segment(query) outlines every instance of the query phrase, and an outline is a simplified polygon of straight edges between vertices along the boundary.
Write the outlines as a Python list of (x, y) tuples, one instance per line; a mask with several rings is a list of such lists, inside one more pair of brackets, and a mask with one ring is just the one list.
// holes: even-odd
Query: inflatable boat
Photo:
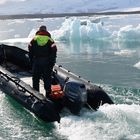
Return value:
[(79, 115), (82, 108), (85, 107), (90, 109), (97, 110), (101, 104), (102, 105), (106, 103), (113, 104), (113, 102), (106, 92), (99, 86), (95, 85), (89, 81), (86, 80), (65, 69), (61, 66), (55, 65), (53, 70), (52, 77), (52, 93), (50, 94), (50, 98), (46, 98), (44, 95), (43, 83), (44, 82), (40, 81), (40, 87), (42, 87), (40, 93), (32, 88), (31, 84), (32, 78), (32, 74), (31, 67), (28, 54), (28, 51), (15, 46), (11, 46), (2, 44), (0, 46), (0, 90), (13, 98), (27, 109), (34, 113), (38, 117), (46, 122), (53, 122), (55, 121), (60, 122), (60, 114), (63, 110), (65, 108), (71, 113), (75, 115)]

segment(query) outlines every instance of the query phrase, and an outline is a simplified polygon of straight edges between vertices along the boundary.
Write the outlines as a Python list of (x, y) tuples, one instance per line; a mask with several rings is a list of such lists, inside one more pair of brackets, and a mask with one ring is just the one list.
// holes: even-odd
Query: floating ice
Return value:
[(119, 51), (115, 51), (114, 53), (115, 55), (124, 56), (128, 57), (133, 56), (134, 52), (135, 53), (137, 52), (134, 50), (121, 50)]
[(99, 22), (92, 22), (92, 20), (88, 19), (86, 19), (83, 23), (83, 21), (77, 18), (68, 18), (63, 22), (61, 27), (57, 30), (55, 30), (51, 32), (53, 37), (55, 40), (69, 42), (91, 42), (91, 41), (95, 43), (96, 42), (102, 42), (100, 41), (108, 42), (112, 42), (117, 41), (119, 46), (122, 47), (128, 46), (132, 47), (134, 44), (135, 42), (135, 45), (139, 45), (140, 41), (139, 39), (140, 35), (140, 25), (139, 25), (135, 27), (132, 25), (128, 25), (121, 28), (120, 29), (111, 31), (103, 24), (104, 22), (100, 20)]
[(135, 67), (139, 69), (140, 69), (140, 62), (138, 62), (133, 66)]
[(133, 25), (128, 25), (124, 27), (121, 28), (118, 33), (118, 37), (119, 41), (130, 41), (128, 42), (132, 41), (135, 42), (140, 41), (139, 39), (140, 37), (140, 23), (137, 27), (131, 26)]
[(102, 22), (94, 23), (89, 20), (86, 21), (86, 24), (81, 24), (81, 23), (80, 19), (76, 18), (72, 19), (74, 18), (68, 18), (70, 19), (66, 19), (64, 23), (62, 24), (61, 28), (52, 32), (52, 34), (55, 38), (56, 40), (65, 41), (85, 41), (98, 40), (102, 40), (106, 38), (110, 38), (111, 34), (103, 25)]

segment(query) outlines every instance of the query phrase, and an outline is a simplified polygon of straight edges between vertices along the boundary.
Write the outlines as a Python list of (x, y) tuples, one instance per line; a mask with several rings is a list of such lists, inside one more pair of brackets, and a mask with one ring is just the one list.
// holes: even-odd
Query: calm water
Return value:
[[(74, 116), (68, 113), (62, 113), (62, 119), (60, 125), (56, 123), (46, 124), (37, 118), (12, 99), (1, 93), (0, 96), (0, 139), (4, 139), (9, 140), (13, 139), (30, 140), (51, 140), (55, 139), (74, 140), (113, 140), (140, 140), (140, 71), (140, 32), (139, 21), (140, 15), (124, 16), (92, 17), (89, 18), (85, 17), (78, 19), (60, 19), (16, 20), (0, 21), (0, 40), (4, 40), (9, 44), (14, 44), (26, 49), (28, 37), (32, 36), (34, 34), (34, 30), (41, 24), (47, 24), (50, 31), (55, 38), (58, 48), (58, 52), (57, 63), (71, 71), (103, 87), (111, 97), (115, 103), (115, 105), (107, 105), (101, 106), (97, 112), (82, 109), (80, 117)], [(16, 38), (13, 40), (5, 40), (5, 39)]]

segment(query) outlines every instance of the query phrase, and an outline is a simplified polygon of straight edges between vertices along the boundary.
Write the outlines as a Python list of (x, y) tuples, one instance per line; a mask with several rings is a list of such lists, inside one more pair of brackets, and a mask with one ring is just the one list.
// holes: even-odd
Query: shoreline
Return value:
[(35, 14), (21, 14), (5, 15), (0, 15), (0, 20), (16, 19), (30, 19), (34, 18), (32, 19), (37, 18), (52, 18), (67, 17), (73, 17), (88, 16), (93, 16), (108, 15), (117, 15), (132, 14), (140, 14), (140, 11), (123, 11), (125, 12), (119, 11), (114, 12), (116, 11), (112, 12), (99, 12), (83, 13), (64, 13), (52, 14), (54, 13), (46, 14), (37, 13)]

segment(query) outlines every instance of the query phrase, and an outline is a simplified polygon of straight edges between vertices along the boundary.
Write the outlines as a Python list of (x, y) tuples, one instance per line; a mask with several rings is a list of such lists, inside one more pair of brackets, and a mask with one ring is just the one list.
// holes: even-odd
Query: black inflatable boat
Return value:
[[(100, 87), (95, 85), (89, 81), (86, 80), (68, 71), (60, 66), (56, 65), (54, 66), (54, 70), (52, 76), (52, 86), (54, 91), (48, 100), (43, 94), (42, 89), (41, 93), (38, 92), (32, 88), (30, 82), (32, 78), (31, 68), (29, 62), (28, 51), (22, 49), (15, 46), (10, 46), (2, 44), (0, 46), (0, 88), (3, 92), (7, 94), (23, 105), (26, 108), (32, 112), (37, 116), (43, 120), (47, 122), (52, 122), (56, 121), (60, 122), (60, 114), (63, 109), (63, 108), (67, 108), (72, 114), (79, 115), (81, 108), (85, 107), (90, 108), (96, 110), (98, 109), (100, 105), (102, 105), (106, 103), (111, 104), (113, 104), (113, 101), (111, 99), (104, 90)], [(43, 88), (43, 82), (40, 82), (40, 83)]]

